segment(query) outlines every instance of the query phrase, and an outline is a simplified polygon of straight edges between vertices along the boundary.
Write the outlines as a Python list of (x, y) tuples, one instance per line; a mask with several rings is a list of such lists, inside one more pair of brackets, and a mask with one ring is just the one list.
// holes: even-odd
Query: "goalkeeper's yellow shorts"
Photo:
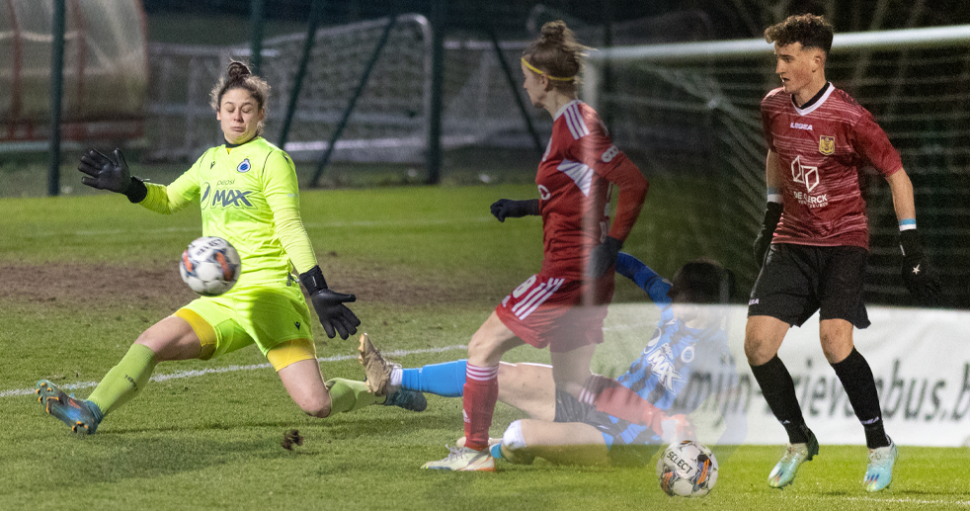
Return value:
[(316, 357), (312, 339), (310, 312), (298, 285), (235, 289), (226, 294), (214, 297), (200, 297), (177, 311), (174, 315), (188, 322), (202, 344), (200, 359), (205, 360), (221, 356), (255, 343), (277, 370), (295, 362)]

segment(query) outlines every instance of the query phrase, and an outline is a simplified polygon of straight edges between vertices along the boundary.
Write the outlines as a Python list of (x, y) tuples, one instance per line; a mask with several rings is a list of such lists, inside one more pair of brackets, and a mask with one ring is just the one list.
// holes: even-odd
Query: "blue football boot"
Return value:
[(898, 451), (895, 443), (890, 438), (890, 445), (870, 450), (868, 467), (863, 482), (865, 489), (869, 492), (874, 492), (879, 491), (889, 486), (892, 480), (892, 474), (895, 462), (898, 457)]
[(403, 388), (399, 388), (387, 396), (384, 405), (387, 406), (397, 406), (407, 410), (418, 412), (424, 411), (427, 407), (427, 400), (425, 396), (422, 392)]
[(809, 440), (805, 443), (789, 444), (787, 451), (771, 472), (768, 479), (769, 486), (780, 489), (792, 483), (795, 477), (798, 468), (803, 462), (810, 461), (819, 453), (819, 444), (814, 434), (808, 428), (804, 428)]
[(97, 405), (89, 401), (76, 399), (73, 395), (68, 395), (51, 382), (47, 380), (41, 380), (37, 382), (35, 391), (38, 395), (38, 401), (44, 404), (46, 412), (60, 420), (72, 428), (72, 431), (83, 435), (95, 433), (99, 424), (103, 418), (103, 414)]

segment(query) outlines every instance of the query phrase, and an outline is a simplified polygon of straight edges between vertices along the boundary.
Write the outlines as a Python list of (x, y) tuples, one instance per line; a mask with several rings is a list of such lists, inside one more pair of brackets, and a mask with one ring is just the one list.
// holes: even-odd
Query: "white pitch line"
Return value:
[[(216, 374), (240, 371), (246, 371), (271, 368), (271, 364), (267, 363), (248, 365), (235, 365), (197, 370), (182, 371), (153, 375), (149, 381), (158, 382), (176, 379), (191, 378), (212, 374)], [(392, 350), (382, 351), (382, 354), (393, 357), (403, 357), (416, 354), (435, 353), (457, 350), (467, 350), (467, 345), (454, 345), (446, 347), (411, 350)], [(34, 388), (28, 389), (16, 389), (0, 391), (0, 398), (30, 395), (36, 393)], [(319, 357), (318, 362), (336, 362), (357, 359), (357, 355), (339, 355), (328, 357)], [(99, 382), (79, 382), (60, 386), (64, 390), (71, 390), (95, 387)]]
[(899, 498), (892, 498), (884, 499), (861, 497), (829, 496), (817, 496), (807, 497), (795, 496), (795, 500), (813, 500), (824, 499), (844, 501), (856, 501), (878, 503), (895, 503), (908, 504), (931, 505), (957, 505), (970, 507), (970, 501), (925, 500), (923, 499)]

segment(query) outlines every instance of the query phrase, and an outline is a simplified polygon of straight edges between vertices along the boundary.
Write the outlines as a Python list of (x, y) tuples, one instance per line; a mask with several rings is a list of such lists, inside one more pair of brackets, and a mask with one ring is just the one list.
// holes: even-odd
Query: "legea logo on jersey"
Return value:
[(804, 166), (800, 161), (800, 155), (791, 163), (791, 168), (793, 180), (797, 183), (804, 184), (809, 192), (813, 191), (819, 183), (818, 167), (814, 166)]
[(819, 142), (819, 152), (824, 155), (830, 155), (834, 154), (835, 150), (835, 136), (827, 136), (821, 135)]
[(237, 172), (244, 173), (248, 172), (251, 168), (251, 164), (248, 158), (246, 158), (236, 168)]

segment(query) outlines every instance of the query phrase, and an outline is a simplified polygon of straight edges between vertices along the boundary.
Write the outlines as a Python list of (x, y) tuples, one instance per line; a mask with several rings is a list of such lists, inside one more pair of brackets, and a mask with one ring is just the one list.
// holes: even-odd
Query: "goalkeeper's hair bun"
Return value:
[(523, 53), (523, 57), (533, 66), (541, 70), (549, 76), (554, 87), (562, 93), (573, 93), (580, 82), (579, 76), (582, 66), (582, 60), (589, 48), (578, 43), (572, 30), (561, 20), (547, 22), (542, 26), (539, 38), (531, 43)]
[(244, 79), (249, 76), (252, 76), (252, 72), (248, 66), (242, 62), (238, 61), (232, 61), (229, 65), (227, 69), (228, 82), (235, 82), (239, 80)]

